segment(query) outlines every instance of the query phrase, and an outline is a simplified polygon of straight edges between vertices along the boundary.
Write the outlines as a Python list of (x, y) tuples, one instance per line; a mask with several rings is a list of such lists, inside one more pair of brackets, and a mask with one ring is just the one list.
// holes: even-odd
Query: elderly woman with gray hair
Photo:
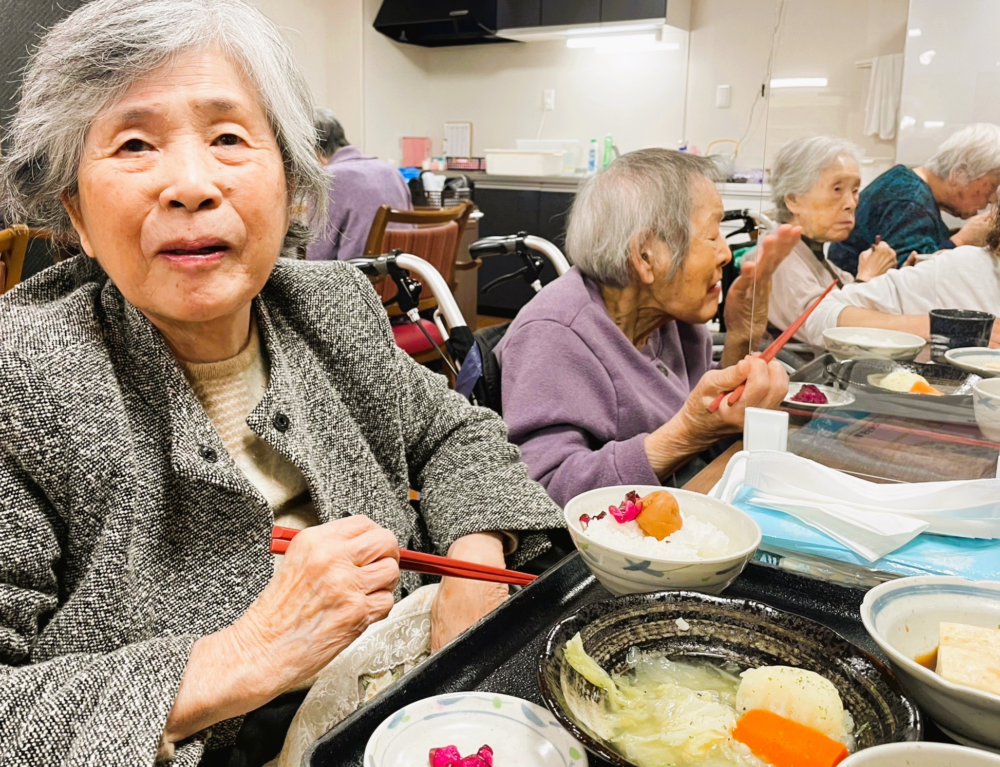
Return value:
[[(981, 211), (997, 199), (997, 189), (1000, 184), (1000, 126), (987, 123), (976, 123), (959, 130), (946, 140), (925, 164), (911, 169), (899, 164), (876, 178), (860, 195), (855, 229), (847, 239), (830, 247), (830, 259), (837, 266), (853, 274), (858, 274), (859, 256), (879, 237), (896, 251), (898, 264), (902, 266), (913, 253), (924, 254), (966, 246), (983, 247), (992, 225), (992, 214)], [(941, 216), (942, 211), (968, 221), (953, 235)]]
[[(831, 136), (817, 136), (794, 140), (783, 146), (776, 156), (771, 173), (771, 183), (778, 222), (802, 227), (802, 239), (773, 274), (768, 320), (773, 326), (782, 331), (789, 327), (826, 289), (834, 279), (841, 285), (853, 283), (856, 278), (830, 262), (824, 251), (828, 243), (840, 242), (847, 238), (854, 227), (861, 179), (858, 161), (859, 151), (851, 142)], [(896, 266), (896, 254), (887, 243), (882, 242), (860, 253), (857, 281), (866, 282)], [(797, 332), (796, 339), (818, 346), (822, 344), (822, 335), (813, 337), (808, 324)]]
[[(722, 268), (732, 257), (720, 229), (724, 207), (712, 179), (715, 170), (710, 160), (664, 149), (647, 149), (624, 155), (586, 183), (577, 196), (570, 215), (567, 246), (575, 267), (543, 290), (518, 315), (496, 351), (501, 367), (504, 417), (530, 471), (561, 506), (578, 493), (604, 485), (668, 483), (675, 470), (724, 436), (741, 430), (746, 407), (776, 407), (787, 393), (788, 375), (778, 362), (767, 364), (747, 352), (757, 348), (766, 323), (770, 278), (798, 239), (799, 230), (787, 225), (762, 241), (760, 260), (747, 266), (731, 288), (726, 303), (727, 337), (720, 370), (713, 369), (711, 336), (705, 325), (718, 311)], [(732, 390), (746, 381), (746, 393), (731, 407), (727, 401), (713, 414), (707, 408), (719, 393)]]
[[(314, 155), (313, 110), (308, 90), (276, 28), (243, 0), (93, 0), (50, 31), (32, 58), (0, 168), (3, 202), (14, 220), (33, 220), (78, 239), (85, 254), (55, 266), (0, 299), (0, 762), (21, 765), (152, 765), (158, 753), (176, 765), (251, 763), (262, 754), (239, 754), (241, 716), (301, 687), (393, 605), (395, 591), (420, 585), (416, 575), (398, 576), (399, 547), (408, 546), (502, 567), (529, 559), (548, 546), (542, 531), (560, 525), (559, 511), (527, 474), (498, 417), (470, 405), (395, 346), (383, 308), (367, 280), (351, 266), (279, 260), (308, 240), (310, 230), (291, 213), (307, 205), (322, 226), (327, 180)], [(494, 584), (444, 579), (432, 611), (432, 643), (445, 643), (505, 598)], [(268, 549), (274, 522), (303, 529), (278, 567)], [(422, 492), (419, 512), (407, 501), (410, 487)]]

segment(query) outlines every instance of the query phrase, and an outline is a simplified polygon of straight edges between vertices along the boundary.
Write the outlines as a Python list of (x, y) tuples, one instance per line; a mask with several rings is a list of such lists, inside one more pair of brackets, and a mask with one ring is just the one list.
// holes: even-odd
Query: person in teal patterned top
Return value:
[[(911, 170), (903, 165), (897, 165), (880, 176), (861, 192), (854, 230), (847, 239), (830, 247), (829, 258), (837, 267), (857, 275), (859, 254), (871, 247), (879, 236), (897, 252), (899, 266), (903, 265), (913, 252), (930, 253), (963, 245), (982, 246), (990, 229), (992, 214), (978, 212), (995, 201), (1000, 180), (1000, 127), (992, 124), (971, 124), (951, 136), (928, 162)], [(942, 210), (967, 221), (953, 236), (941, 216)]]

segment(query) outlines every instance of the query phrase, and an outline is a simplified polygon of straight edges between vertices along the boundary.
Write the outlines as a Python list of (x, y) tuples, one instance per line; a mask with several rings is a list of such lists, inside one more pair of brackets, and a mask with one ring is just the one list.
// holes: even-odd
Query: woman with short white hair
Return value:
[[(793, 140), (781, 148), (776, 157), (771, 172), (771, 184), (777, 222), (802, 227), (802, 238), (773, 275), (768, 320), (777, 330), (784, 331), (836, 280), (840, 285), (853, 283), (856, 279), (830, 262), (824, 251), (827, 244), (843, 241), (853, 231), (861, 181), (858, 148), (849, 141), (831, 136), (816, 136)], [(863, 251), (859, 258), (858, 281), (866, 282), (896, 266), (896, 254), (886, 242)], [(816, 345), (822, 345), (822, 337), (812, 337), (804, 327), (795, 336), (797, 340)]]
[[(722, 268), (732, 257), (720, 228), (724, 206), (713, 182), (714, 168), (710, 160), (667, 149), (646, 149), (624, 155), (586, 183), (574, 199), (566, 242), (575, 267), (549, 285), (521, 310), (496, 351), (501, 366), (503, 416), (530, 472), (561, 506), (581, 492), (602, 486), (670, 484), (675, 470), (724, 436), (741, 431), (746, 407), (776, 408), (787, 392), (788, 376), (780, 364), (746, 356), (758, 348), (766, 321), (771, 275), (798, 239), (799, 229), (786, 225), (762, 240), (760, 261), (747, 265), (726, 298), (727, 337), (720, 371), (712, 362), (712, 338), (705, 325), (718, 313)], [(732, 406), (726, 399), (716, 413), (708, 410), (715, 397), (746, 382), (746, 391)]]
[[(325, 174), (314, 156), (313, 106), (307, 87), (275, 25), (243, 0), (92, 0), (48, 32), (32, 58), (0, 165), (0, 191), (13, 220), (34, 220), (78, 241), (86, 254), (54, 266), (0, 298), (0, 763), (23, 765), (152, 765), (159, 755), (177, 766), (260, 763), (277, 754), (291, 713), (317, 673), (421, 580), (398, 570), (400, 546), (502, 567), (532, 558), (548, 546), (543, 530), (561, 526), (561, 514), (522, 466), (498, 416), (471, 405), (395, 346), (384, 308), (368, 281), (351, 265), (288, 260), (322, 226), (327, 197)], [(443, 645), (504, 600), (506, 586), (444, 578), (431, 611), (431, 643)], [(268, 748), (244, 749), (254, 712), (280, 697), (256, 735), (276, 739)], [(301, 529), (278, 564), (268, 550), (274, 523)], [(315, 213), (310, 227), (294, 217), (302, 208)], [(419, 509), (409, 503), (410, 487), (422, 492)]]
[[(841, 269), (857, 275), (859, 256), (880, 237), (894, 249), (901, 267), (913, 253), (925, 254), (967, 245), (982, 248), (992, 224), (989, 212), (978, 213), (996, 201), (1000, 175), (1000, 126), (987, 123), (976, 123), (959, 130), (943, 143), (936, 154), (922, 166), (910, 169), (903, 165), (897, 165), (877, 178), (861, 192), (855, 229), (847, 239), (830, 247), (829, 257)], [(940, 216), (943, 211), (968, 221), (954, 236)]]

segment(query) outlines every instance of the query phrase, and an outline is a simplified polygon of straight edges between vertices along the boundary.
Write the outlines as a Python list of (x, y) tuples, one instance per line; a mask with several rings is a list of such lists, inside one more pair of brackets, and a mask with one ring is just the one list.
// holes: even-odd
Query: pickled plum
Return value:
[(639, 527), (645, 535), (653, 537), (661, 541), (665, 540), (683, 527), (683, 522), (678, 503), (675, 497), (666, 491), (654, 491), (641, 500), (642, 512), (637, 516), (636, 521)]
[(814, 385), (810, 384), (805, 384), (800, 389), (791, 399), (791, 401), (817, 405), (828, 404), (828, 399), (824, 393)]
[(447, 746), (430, 750), (429, 759), (429, 767), (493, 767), (493, 751), (489, 745), (483, 745), (476, 754), (462, 758), (456, 746)]

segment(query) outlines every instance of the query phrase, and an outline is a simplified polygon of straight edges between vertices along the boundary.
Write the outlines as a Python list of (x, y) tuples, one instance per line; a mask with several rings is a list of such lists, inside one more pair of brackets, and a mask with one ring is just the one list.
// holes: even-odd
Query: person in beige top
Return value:
[[(876, 244), (861, 254), (857, 278), (835, 266), (824, 253), (825, 243), (838, 242), (847, 238), (854, 227), (861, 183), (858, 160), (859, 150), (851, 142), (832, 136), (818, 136), (792, 140), (779, 151), (772, 170), (771, 181), (778, 223), (802, 226), (802, 239), (773, 275), (768, 322), (780, 331), (786, 329), (822, 294), (834, 279), (842, 286), (857, 281), (866, 282), (886, 272), (896, 264), (896, 253), (885, 243)], [(822, 336), (813, 336), (805, 325), (795, 336), (796, 340), (816, 346), (822, 346)]]

